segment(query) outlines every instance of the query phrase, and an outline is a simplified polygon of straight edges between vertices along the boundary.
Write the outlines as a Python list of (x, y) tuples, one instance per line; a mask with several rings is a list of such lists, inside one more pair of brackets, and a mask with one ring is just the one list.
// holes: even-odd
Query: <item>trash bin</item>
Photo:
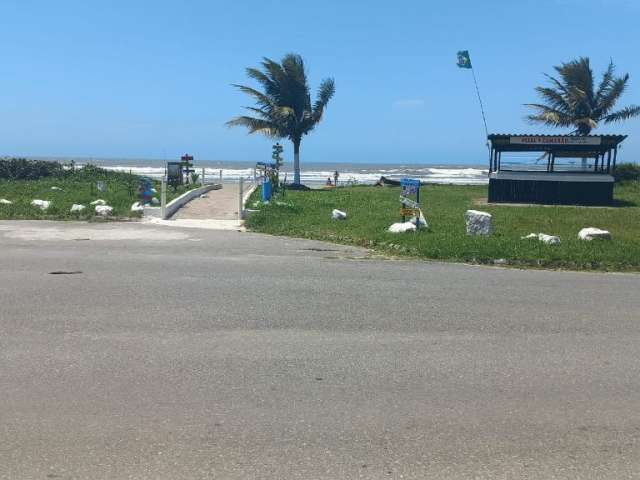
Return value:
[(270, 201), (272, 194), (272, 185), (269, 179), (267, 178), (263, 181), (262, 188), (262, 202), (266, 202)]

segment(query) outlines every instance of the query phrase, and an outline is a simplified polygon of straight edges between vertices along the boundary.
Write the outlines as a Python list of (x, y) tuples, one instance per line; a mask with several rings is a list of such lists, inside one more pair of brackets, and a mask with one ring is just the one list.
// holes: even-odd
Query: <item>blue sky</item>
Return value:
[[(588, 56), (599, 74), (612, 56), (620, 72), (631, 73), (631, 85), (621, 104), (640, 103), (640, 62), (637, 26), (640, 4), (637, 0), (445, 1), (253, 1), (52, 1), (4, 0), (0, 8), (0, 155), (174, 158), (187, 151), (204, 160), (264, 160), (270, 153), (270, 141), (223, 125), (251, 102), (229, 84), (246, 82), (244, 67), (257, 65), (263, 55), (276, 59), (291, 51), (304, 56), (314, 90), (322, 77), (333, 76), (338, 90), (320, 127), (302, 142), (302, 161), (485, 164), (484, 131), (470, 71), (456, 68), (456, 51), (469, 48), (484, 100), (490, 132), (546, 132), (550, 130), (526, 124), (524, 103), (536, 100), (534, 87), (544, 82), (542, 72), (552, 72), (552, 66), (581, 55)], [(598, 132), (630, 133), (621, 158), (640, 162), (640, 119), (602, 128)], [(284, 155), (292, 152), (287, 142)]]

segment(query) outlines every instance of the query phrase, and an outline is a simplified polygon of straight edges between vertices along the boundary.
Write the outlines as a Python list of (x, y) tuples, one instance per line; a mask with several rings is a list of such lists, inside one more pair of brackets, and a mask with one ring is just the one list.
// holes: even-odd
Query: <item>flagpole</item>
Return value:
[(485, 131), (487, 137), (487, 139), (489, 135), (488, 130), (485, 113), (484, 111), (483, 104), (479, 90), (478, 84), (477, 81), (473, 67), (471, 67), (473, 77), (476, 90), (479, 101), (480, 106), (484, 125)]

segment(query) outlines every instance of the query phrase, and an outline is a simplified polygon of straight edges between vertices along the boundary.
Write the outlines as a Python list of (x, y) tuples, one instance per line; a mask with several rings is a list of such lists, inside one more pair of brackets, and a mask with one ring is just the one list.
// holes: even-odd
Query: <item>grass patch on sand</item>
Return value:
[[(102, 199), (113, 208), (113, 218), (140, 218), (140, 213), (131, 212), (131, 205), (138, 200), (138, 176), (127, 173), (110, 171), (94, 167), (89, 167), (66, 173), (60, 177), (52, 176), (40, 178), (36, 180), (14, 180), (0, 179), (0, 199), (10, 200), (12, 204), (0, 204), (0, 219), (36, 219), (59, 220), (86, 220), (95, 218), (95, 209), (90, 204), (93, 200)], [(190, 188), (190, 186), (181, 186), (175, 193), (172, 188), (167, 188), (167, 203)], [(32, 206), (31, 201), (35, 199), (51, 201), (49, 208), (45, 210)], [(87, 207), (82, 213), (70, 213), (73, 204), (81, 204)], [(96, 187), (97, 180), (105, 181), (107, 189), (103, 192), (99, 192)], [(160, 182), (154, 182), (155, 188), (160, 191)]]
[[(608, 208), (568, 206), (492, 206), (477, 204), (487, 198), (487, 186), (428, 185), (421, 190), (424, 213), (431, 228), (414, 233), (394, 234), (386, 232), (389, 225), (399, 221), (399, 187), (357, 187), (332, 190), (288, 191), (285, 197), (274, 199), (291, 205), (278, 205), (275, 201), (249, 216), (247, 226), (254, 231), (368, 247), (381, 252), (410, 257), (485, 264), (491, 264), (502, 258), (507, 264), (519, 266), (587, 270), (640, 271), (640, 182), (615, 185), (616, 206)], [(485, 210), (493, 215), (495, 234), (490, 237), (466, 236), (464, 214), (467, 209)], [(577, 236), (580, 229), (592, 226), (612, 231), (613, 241), (580, 241)], [(533, 232), (560, 236), (562, 244), (558, 246), (551, 246), (535, 240), (524, 240), (520, 238)], [(349, 219), (342, 221), (331, 220), (331, 211), (335, 208), (346, 211)], [(259, 199), (259, 191), (254, 193), (248, 205)]]

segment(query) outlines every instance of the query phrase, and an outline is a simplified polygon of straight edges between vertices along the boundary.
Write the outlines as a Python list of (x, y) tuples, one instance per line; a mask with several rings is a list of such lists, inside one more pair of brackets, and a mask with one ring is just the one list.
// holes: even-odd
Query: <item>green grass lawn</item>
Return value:
[[(138, 177), (127, 173), (111, 172), (103, 172), (98, 174), (79, 174), (61, 178), (51, 177), (42, 178), (37, 180), (6, 180), (0, 179), (0, 197), (12, 201), (13, 205), (6, 205), (0, 204), (0, 219), (38, 219), (65, 220), (92, 219), (95, 215), (94, 207), (90, 206), (90, 202), (99, 199), (105, 200), (107, 204), (113, 208), (113, 218), (132, 218), (141, 217), (139, 213), (131, 212), (131, 205), (138, 200)], [(167, 188), (167, 203), (184, 192), (191, 187), (181, 186), (174, 192), (172, 188)], [(51, 204), (47, 210), (43, 211), (36, 207), (29, 205), (33, 199), (49, 200)], [(82, 213), (70, 213), (70, 208), (74, 204), (84, 204), (87, 208)], [(108, 189), (104, 192), (98, 192), (95, 186), (97, 180), (104, 180)], [(159, 182), (155, 182), (155, 187), (158, 191), (158, 199), (160, 190)], [(61, 190), (51, 190), (53, 186), (61, 188)]]
[[(423, 211), (431, 228), (414, 233), (392, 234), (387, 232), (388, 225), (399, 221), (399, 187), (359, 187), (322, 191), (288, 191), (285, 198), (275, 198), (292, 206), (279, 206), (274, 202), (248, 217), (247, 225), (252, 231), (329, 241), (339, 243), (369, 247), (381, 252), (404, 256), (488, 264), (502, 258), (512, 265), (554, 268), (610, 270), (622, 271), (640, 270), (640, 182), (616, 186), (615, 197), (619, 206), (608, 208), (560, 206), (490, 206), (476, 204), (487, 198), (487, 186), (468, 186), (430, 185), (421, 189)], [(467, 209), (485, 210), (493, 215), (495, 234), (490, 237), (466, 236), (464, 214)], [(612, 231), (613, 241), (578, 241), (577, 234), (581, 228), (592, 226)], [(550, 246), (534, 240), (522, 240), (521, 237), (533, 232), (560, 236), (562, 244), (558, 246)], [(344, 221), (331, 220), (331, 211), (335, 208), (347, 211), (348, 219)], [(259, 199), (259, 193), (255, 191), (249, 204)]]

